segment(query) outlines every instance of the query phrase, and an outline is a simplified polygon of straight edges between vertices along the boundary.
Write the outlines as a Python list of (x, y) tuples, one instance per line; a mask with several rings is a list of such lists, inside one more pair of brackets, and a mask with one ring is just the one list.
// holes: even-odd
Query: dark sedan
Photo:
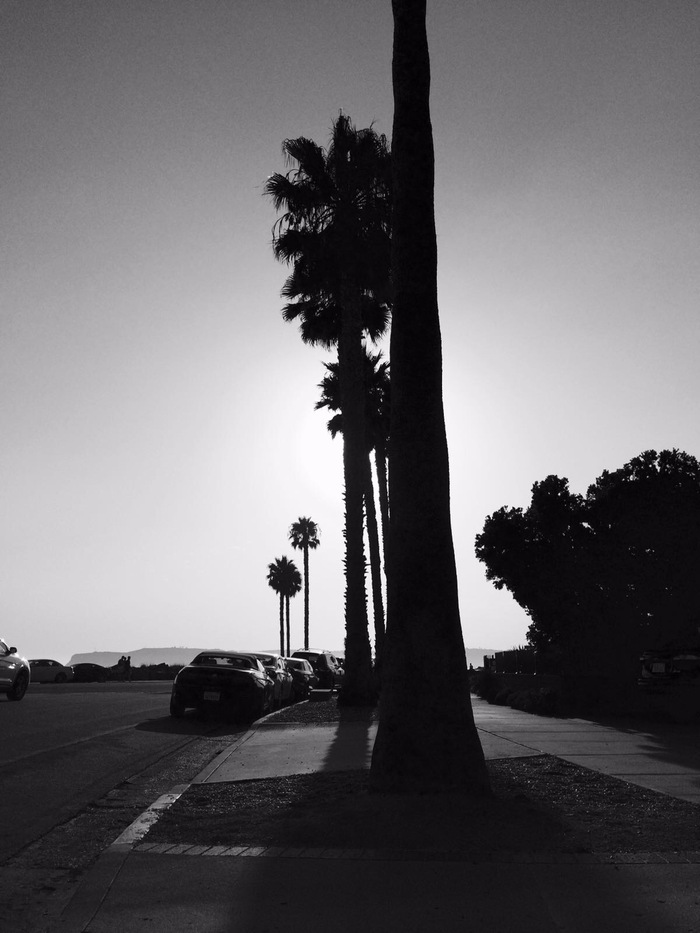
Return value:
[(292, 694), (294, 702), (307, 699), (311, 691), (318, 684), (318, 679), (309, 661), (303, 658), (285, 658), (284, 660), (293, 679), (293, 689)]
[(197, 655), (190, 664), (180, 670), (173, 682), (170, 705), (170, 714), (175, 717), (183, 716), (187, 708), (194, 708), (201, 712), (209, 710), (220, 712), (230, 718), (241, 719), (257, 719), (272, 708), (273, 696), (273, 682), (268, 676), (261, 661), (252, 655), (235, 652), (217, 651), (205, 651)]
[(103, 683), (107, 681), (109, 674), (108, 669), (101, 665), (87, 662), (82, 662), (73, 665), (74, 677), (74, 682), (96, 682)]

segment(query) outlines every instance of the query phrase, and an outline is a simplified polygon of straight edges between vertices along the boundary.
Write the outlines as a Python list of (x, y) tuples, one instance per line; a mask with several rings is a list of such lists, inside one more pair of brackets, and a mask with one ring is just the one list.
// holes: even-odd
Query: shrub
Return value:
[(496, 695), (502, 688), (501, 682), (497, 676), (493, 671), (486, 669), (472, 672), (470, 679), (471, 689), (473, 693), (488, 702), (493, 703)]

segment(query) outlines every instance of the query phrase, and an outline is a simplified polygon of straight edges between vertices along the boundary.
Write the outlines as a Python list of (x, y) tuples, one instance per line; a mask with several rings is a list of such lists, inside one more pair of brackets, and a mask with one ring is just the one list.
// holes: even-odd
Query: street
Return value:
[(133, 682), (129, 683), (32, 685), (21, 703), (0, 699), (0, 865), (29, 844), (74, 816), (128, 778), (200, 737), (230, 734), (236, 730), (223, 724), (203, 722), (190, 715), (181, 720), (172, 720), (168, 710), (171, 682)]

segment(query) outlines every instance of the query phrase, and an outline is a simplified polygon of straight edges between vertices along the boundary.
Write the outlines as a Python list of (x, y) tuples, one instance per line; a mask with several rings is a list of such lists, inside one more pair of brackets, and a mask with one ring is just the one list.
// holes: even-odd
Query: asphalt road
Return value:
[(123, 781), (203, 735), (211, 733), (212, 725), (189, 716), (177, 721), (170, 717), (168, 708), (171, 684), (167, 682), (133, 682), (129, 683), (33, 685), (20, 703), (0, 700), (0, 864), (58, 825), (68, 820)]

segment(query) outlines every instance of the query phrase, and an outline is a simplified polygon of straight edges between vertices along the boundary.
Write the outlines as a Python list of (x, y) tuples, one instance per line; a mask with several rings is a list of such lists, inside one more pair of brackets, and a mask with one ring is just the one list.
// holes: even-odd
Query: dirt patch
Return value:
[[(494, 796), (477, 799), (462, 795), (382, 795), (368, 792), (368, 771), (330, 772), (233, 783), (192, 785), (153, 827), (144, 841), (217, 845), (247, 845), (418, 850), (425, 852), (458, 852), (465, 858), (488, 858), (489, 854), (528, 852), (600, 853), (627, 852), (671, 852), (700, 850), (700, 807), (569, 763), (550, 755), (487, 762)], [(273, 719), (290, 722), (322, 722), (374, 718), (374, 710), (339, 710), (333, 701), (303, 704), (283, 711)]]

